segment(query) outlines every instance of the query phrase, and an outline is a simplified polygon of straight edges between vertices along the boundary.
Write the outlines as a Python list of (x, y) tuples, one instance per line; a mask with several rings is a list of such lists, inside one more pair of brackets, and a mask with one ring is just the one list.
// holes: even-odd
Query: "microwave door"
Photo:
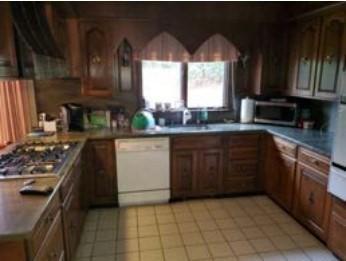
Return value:
[(340, 104), (339, 107), (337, 122), (336, 133), (334, 139), (333, 153), (332, 157), (332, 161), (338, 165), (345, 167), (346, 167), (346, 104)]

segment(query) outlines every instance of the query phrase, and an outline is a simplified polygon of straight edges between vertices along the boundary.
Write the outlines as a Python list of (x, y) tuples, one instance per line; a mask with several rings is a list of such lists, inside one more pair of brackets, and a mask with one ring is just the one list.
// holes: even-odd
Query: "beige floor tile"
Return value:
[(217, 261), (238, 261), (237, 257), (233, 256), (231, 257), (227, 257), (215, 258), (212, 260)]
[(174, 234), (172, 235), (167, 235), (161, 236), (161, 241), (164, 249), (165, 248), (170, 248), (183, 247), (183, 241), (180, 235), (178, 234)]
[(116, 261), (116, 256), (114, 255), (108, 255), (106, 256), (96, 256), (91, 258), (91, 261)]
[(206, 206), (203, 201), (204, 200), (190, 200), (192, 201), (188, 201), (188, 205), (191, 210), (194, 211), (203, 211), (207, 210)]
[(155, 210), (155, 212), (157, 215), (166, 214), (171, 214), (173, 213), (170, 205), (168, 204), (161, 204), (163, 205), (158, 205), (154, 206)]
[(156, 218), (156, 216), (154, 215), (148, 215), (144, 216), (139, 216), (138, 219), (138, 225), (140, 226), (155, 225), (157, 223)]
[(139, 217), (144, 217), (150, 215), (154, 215), (155, 213), (155, 211), (154, 206), (139, 206), (137, 209), (138, 218)]
[(119, 227), (137, 227), (138, 225), (138, 221), (137, 217), (133, 217), (129, 218), (120, 218), (119, 221)]
[(158, 224), (168, 224), (175, 223), (176, 221), (174, 215), (172, 213), (168, 213), (166, 214), (162, 214), (156, 215), (157, 220)]
[(244, 210), (239, 207), (233, 207), (235, 208), (229, 207), (227, 207), (227, 211), (230, 217), (234, 218), (238, 218), (247, 217), (248, 215)]
[(254, 239), (261, 238), (265, 237), (265, 236), (264, 232), (257, 227), (245, 227), (247, 228), (243, 228), (242, 231), (247, 239)]
[(140, 251), (139, 250), (139, 240), (137, 239), (129, 239), (125, 240), (120, 240), (116, 242), (116, 252), (119, 253), (136, 252)]
[(197, 222), (198, 226), (201, 231), (211, 231), (218, 230), (218, 227), (216, 223), (214, 222), (216, 221), (210, 220), (206, 220), (202, 221), (199, 221)]
[(268, 239), (266, 238), (260, 238), (258, 239), (254, 239), (250, 240), (250, 242), (254, 248), (255, 248), (257, 252), (261, 253), (265, 252), (269, 252), (276, 251), (276, 249), (272, 242)]
[(227, 218), (225, 219), (216, 219), (215, 221), (219, 229), (228, 229), (237, 228), (237, 224), (235, 222), (232, 218)]
[(98, 225), (98, 229), (104, 230), (111, 229), (117, 229), (118, 223), (118, 221), (116, 220), (108, 220), (110, 221), (105, 221), (101, 222), (101, 220)]
[(221, 243), (226, 241), (221, 232), (217, 230), (213, 231), (206, 231), (202, 232), (203, 237), (204, 239), (208, 244), (213, 243)]
[(200, 221), (208, 221), (213, 219), (209, 212), (206, 210), (201, 210), (203, 211), (197, 210), (199, 211), (192, 211), (192, 214), (194, 218), (197, 222)]
[(238, 256), (238, 261), (262, 261), (262, 258), (257, 254), (250, 254), (252, 255), (248, 255)]
[(96, 221), (89, 221), (91, 222), (86, 222), (84, 225), (84, 231), (93, 231), (97, 230), (97, 228), (98, 222)]
[(186, 251), (184, 247), (179, 247), (181, 248), (174, 248), (164, 249), (164, 253), (165, 261), (188, 261), (188, 259)]
[(192, 232), (190, 233), (183, 233), (182, 236), (183, 241), (185, 245), (189, 246), (190, 245), (199, 245), (204, 243), (205, 242), (203, 238), (201, 233), (197, 232)]
[(293, 235), (305, 233), (307, 232), (302, 226), (295, 222), (289, 222), (291, 223), (287, 223), (281, 224), (279, 225), (282, 230), (287, 234), (289, 235)]
[(130, 253), (117, 254), (116, 257), (116, 261), (139, 261), (140, 259), (139, 257), (139, 253), (137, 252), (132, 252)]
[(102, 242), (96, 242), (93, 247), (92, 255), (94, 256), (98, 256), (109, 255), (115, 254), (116, 250), (116, 241), (106, 241)]
[(140, 251), (152, 250), (161, 249), (162, 247), (161, 245), (161, 241), (159, 237), (147, 237), (145, 238), (140, 238), (139, 241), (139, 245)]
[(228, 230), (223, 230), (222, 233), (228, 242), (241, 241), (246, 240), (246, 238), (243, 232), (239, 229), (230, 229)]
[(288, 250), (297, 248), (297, 246), (292, 239), (288, 236), (278, 236), (276, 237), (272, 237), (271, 240), (276, 248), (280, 250)]
[(159, 231), (160, 235), (165, 235), (178, 234), (179, 232), (179, 230), (177, 224), (173, 223), (171, 224), (165, 224), (159, 225)]
[(178, 223), (178, 227), (180, 232), (181, 233), (198, 232), (199, 231), (199, 227), (198, 227), (197, 223), (193, 222), (186, 222), (184, 223)]
[(188, 255), (189, 259), (192, 261), (196, 260), (200, 260), (210, 258), (210, 254), (206, 245), (195, 245), (193, 246), (187, 246), (186, 248)]
[(93, 244), (87, 243), (89, 244), (80, 244), (77, 249), (76, 254), (76, 256), (77, 258), (90, 257), (92, 253), (93, 248)]
[(230, 217), (227, 211), (223, 209), (217, 209), (215, 210), (211, 210), (210, 213), (213, 218), (218, 219), (226, 219)]
[(265, 253), (261, 253), (260, 256), (262, 257), (263, 261), (286, 261), (285, 257), (279, 252), (269, 252)]
[(293, 240), (299, 247), (304, 248), (311, 247), (320, 246), (321, 244), (315, 237), (310, 234), (306, 233), (302, 234), (300, 234), (291, 236), (291, 237)]
[(286, 250), (282, 251), (282, 253), (288, 261), (310, 261), (310, 260), (304, 252), (300, 249), (293, 249), (291, 250)]
[(274, 224), (274, 221), (267, 215), (256, 215), (258, 216), (253, 216), (252, 218), (256, 224), (257, 225), (269, 225)]
[(96, 236), (95, 241), (112, 241), (116, 240), (117, 236), (117, 230), (113, 229), (108, 229), (110, 230), (100, 230), (96, 231)]
[(243, 217), (235, 217), (234, 220), (237, 225), (242, 228), (246, 227), (250, 227), (255, 225), (254, 221), (249, 217), (245, 217), (245, 216)]
[(227, 243), (215, 243), (211, 244), (208, 244), (208, 247), (211, 254), (213, 258), (221, 257), (225, 257), (234, 256), (233, 252)]
[(274, 224), (272, 225), (264, 225), (260, 226), (260, 228), (266, 235), (270, 237), (275, 236), (277, 236), (286, 235), (278, 225)]
[(180, 212), (175, 214), (175, 220), (179, 223), (186, 222), (190, 222), (194, 221), (194, 219), (193, 215), (189, 212)]
[(133, 207), (134, 208), (120, 208), (119, 215), (119, 220), (124, 219), (132, 219), (137, 218), (137, 208)]
[(185, 212), (190, 212), (190, 210), (188, 206), (185, 202), (180, 202), (176, 203), (172, 203), (171, 207), (173, 212), (175, 213), (173, 214), (176, 214), (184, 212), (187, 213)]
[(128, 239), (137, 238), (139, 235), (137, 227), (122, 227), (120, 226), (118, 230), (118, 237), (117, 237), (119, 240), (124, 239)]
[(81, 244), (89, 243), (93, 243), (95, 241), (96, 235), (96, 231), (84, 231), (81, 236), (81, 241), (80, 239)]
[(313, 261), (337, 261), (337, 258), (333, 256), (333, 254), (323, 246), (319, 246), (321, 247), (304, 248), (304, 251), (307, 256)]
[(248, 207), (243, 207), (243, 208), (248, 215), (251, 216), (251, 217), (265, 214), (264, 210), (259, 207), (255, 205)]
[(140, 237), (145, 237), (158, 236), (159, 234), (159, 233), (158, 229), (156, 225), (152, 225), (150, 226), (141, 226), (138, 228), (139, 236)]
[(269, 215), (274, 221), (275, 222), (279, 224), (290, 223), (290, 222), (294, 222), (294, 219), (287, 214), (286, 212), (282, 211), (283, 212), (271, 214)]
[(164, 261), (163, 253), (162, 250), (149, 250), (151, 251), (146, 251), (140, 252), (140, 260), (143, 261)]
[(223, 207), (222, 200), (221, 200), (207, 199), (209, 200), (204, 200), (204, 203), (208, 210), (222, 209)]
[(249, 242), (244, 240), (245, 241), (238, 241), (230, 242), (229, 244), (231, 248), (235, 254), (235, 255), (239, 256), (244, 255), (254, 254), (255, 252), (255, 250)]

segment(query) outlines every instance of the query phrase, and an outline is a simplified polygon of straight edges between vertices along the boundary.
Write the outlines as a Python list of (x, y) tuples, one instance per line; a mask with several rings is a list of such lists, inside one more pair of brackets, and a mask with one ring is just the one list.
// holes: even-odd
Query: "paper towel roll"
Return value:
[(255, 102), (254, 100), (247, 97), (241, 100), (241, 115), (240, 119), (241, 123), (252, 123), (254, 120), (254, 108)]

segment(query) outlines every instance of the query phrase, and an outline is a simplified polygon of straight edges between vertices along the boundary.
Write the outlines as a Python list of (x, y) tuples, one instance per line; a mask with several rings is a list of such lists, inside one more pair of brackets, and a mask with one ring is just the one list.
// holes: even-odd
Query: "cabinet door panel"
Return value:
[(204, 150), (200, 152), (200, 159), (199, 157), (200, 165), (200, 169), (198, 173), (198, 189), (201, 194), (214, 194), (221, 190), (221, 182), (223, 170), (223, 154), (221, 149), (212, 149), (208, 150)]
[(278, 158), (279, 161), (277, 166), (278, 166), (277, 170), (279, 173), (279, 177), (278, 181), (279, 181), (277, 188), (278, 188), (278, 197), (279, 201), (284, 208), (290, 211), (292, 207), (293, 193), (294, 188), (295, 170), (296, 163), (295, 159), (286, 156), (282, 154), (280, 154)]
[(311, 96), (313, 93), (315, 73), (316, 71), (316, 65), (318, 46), (318, 41), (320, 26), (320, 21), (315, 20), (301, 25), (298, 35), (298, 39), (301, 39), (298, 43), (298, 54), (297, 59), (298, 65), (297, 72), (297, 76), (296, 93), (299, 95), (306, 95)]
[(316, 91), (316, 95), (321, 97), (334, 98), (337, 94), (341, 84), (341, 76), (340, 74), (342, 70), (344, 54), (345, 36), (345, 19), (344, 13), (339, 13), (341, 14), (336, 14), (329, 17), (326, 17), (322, 25), (322, 29), (320, 43), (320, 49), (318, 71), (318, 76)]
[(173, 159), (172, 166), (172, 197), (179, 197), (181, 196), (186, 197), (192, 195), (195, 188), (195, 178), (197, 170), (197, 152), (192, 150), (183, 150), (181, 151), (174, 151), (172, 159)]

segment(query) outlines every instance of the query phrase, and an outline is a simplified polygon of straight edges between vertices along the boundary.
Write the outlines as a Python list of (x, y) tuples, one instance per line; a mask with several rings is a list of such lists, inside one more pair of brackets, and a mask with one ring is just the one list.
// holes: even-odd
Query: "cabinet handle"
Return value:
[(312, 192), (310, 192), (309, 197), (308, 199), (311, 205), (315, 204), (314, 203), (314, 193)]

